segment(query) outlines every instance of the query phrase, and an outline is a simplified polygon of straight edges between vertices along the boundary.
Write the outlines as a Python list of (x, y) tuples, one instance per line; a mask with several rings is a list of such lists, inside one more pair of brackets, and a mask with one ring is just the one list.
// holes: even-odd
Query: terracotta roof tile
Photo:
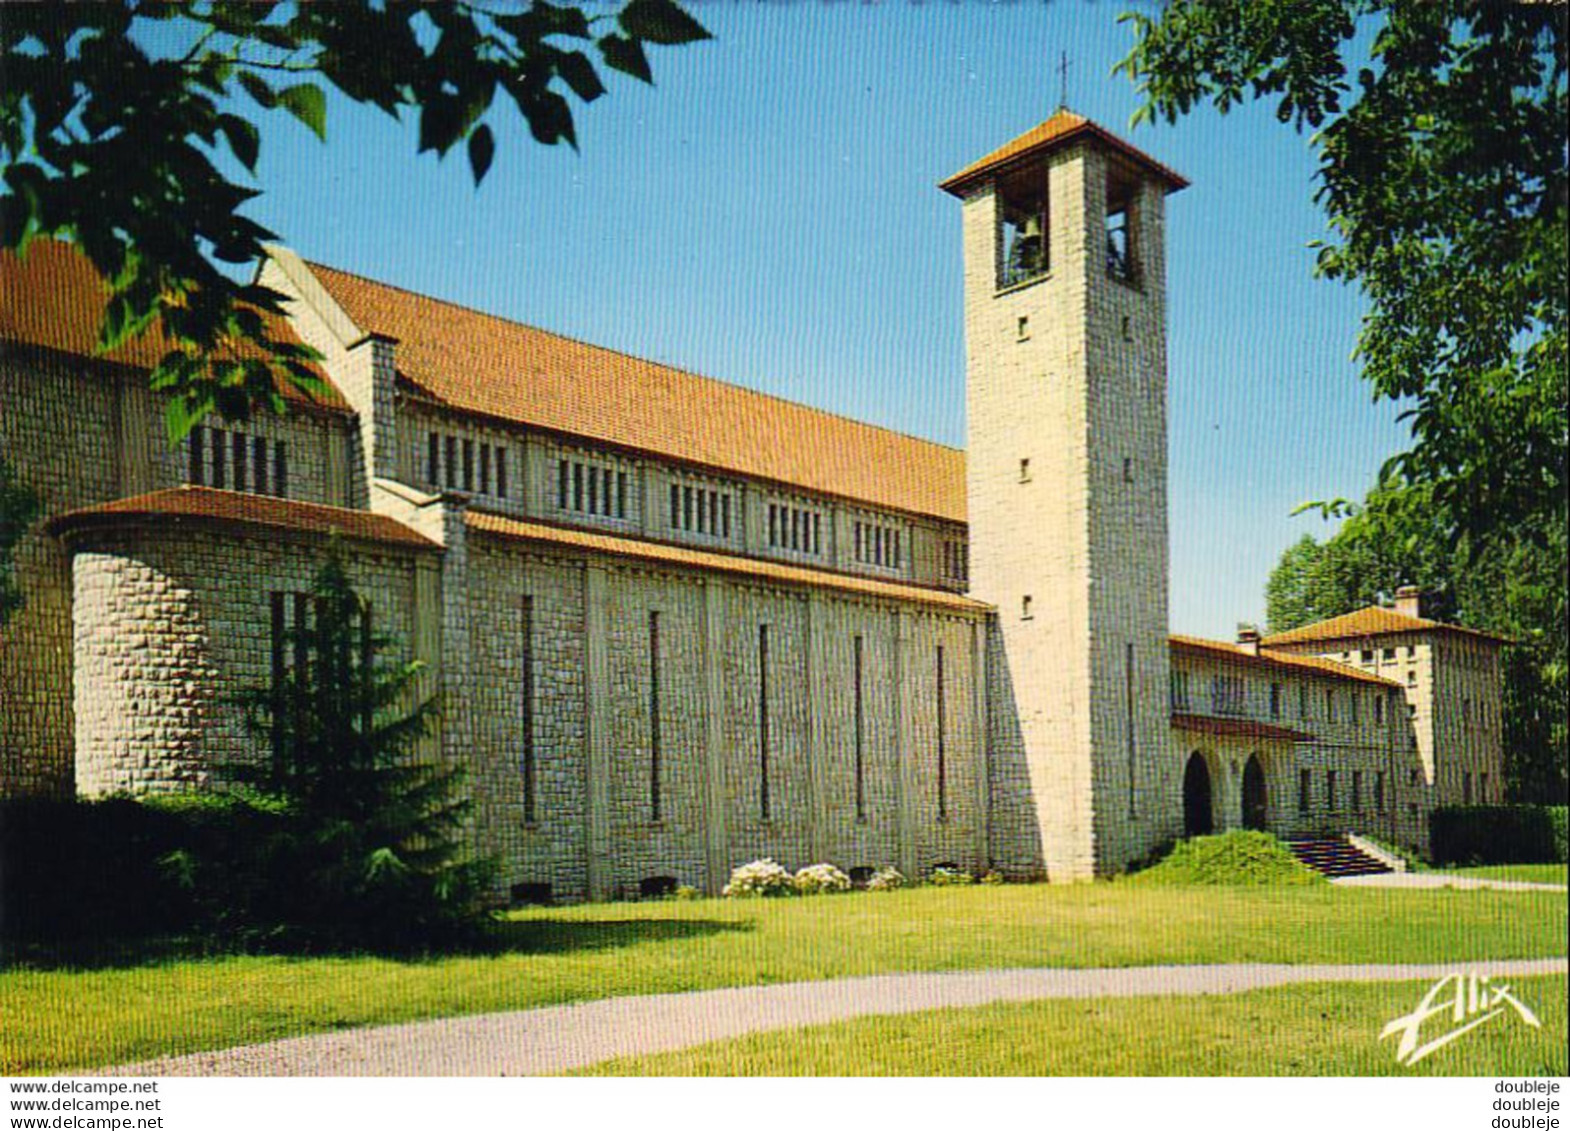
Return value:
[(1186, 187), (1190, 183), (1179, 174), (1083, 116), (1061, 108), (1050, 118), (943, 181), (939, 187), (957, 196), (986, 175), (1037, 154), (1043, 154), (1067, 145), (1082, 137), (1094, 137), (1126, 156), (1167, 184), (1169, 193)]
[(746, 557), (514, 519), (483, 511), (468, 511), (467, 522), (472, 529), (504, 537), (571, 549), (590, 551), (643, 560), (659, 564), (722, 572), (740, 577), (915, 602), (963, 612), (979, 613), (989, 611), (992, 607), (957, 593)]
[(1278, 645), (1317, 641), (1353, 640), (1391, 634), (1440, 631), (1458, 633), (1507, 644), (1508, 638), (1489, 632), (1406, 615), (1387, 608), (1370, 606), (1354, 612), (1266, 637), (1261, 643)]
[(1225, 736), (1265, 738), (1285, 740), (1299, 743), (1316, 741), (1316, 736), (1305, 732), (1241, 718), (1227, 718), (1179, 713), (1173, 713), (1171, 717), (1171, 726), (1175, 729), (1198, 731)]
[(317, 279), (359, 329), (395, 338), (398, 372), (417, 394), (448, 407), (808, 490), (917, 514), (964, 522), (966, 497), (964, 452), (555, 334), (317, 264), (309, 264)]
[(1174, 634), (1169, 639), (1173, 651), (1187, 651), (1193, 654), (1201, 654), (1242, 664), (1301, 671), (1313, 671), (1318, 674), (1400, 688), (1399, 683), (1364, 671), (1358, 668), (1322, 658), (1264, 649), (1256, 656), (1233, 644)]
[(370, 512), (204, 487), (184, 486), (113, 501), (69, 512), (52, 519), (47, 526), (56, 534), (97, 524), (134, 519), (195, 519), (301, 532), (316, 535), (340, 535), (346, 538), (437, 550), (437, 544), (388, 516)]
[[(87, 258), (68, 242), (51, 239), (35, 240), (23, 258), (9, 252), (0, 252), (0, 339), (22, 344), (151, 370), (170, 348), (158, 325), (102, 355), (97, 350), (98, 334), (107, 294), (106, 286)], [(283, 340), (299, 342), (286, 320), (264, 315), (269, 332)], [(342, 396), (329, 382), (327, 392), (313, 402), (329, 407), (347, 408)], [(313, 399), (293, 386), (284, 385), (284, 396), (295, 402), (312, 403)], [(317, 375), (326, 381), (325, 373), (313, 366)]]

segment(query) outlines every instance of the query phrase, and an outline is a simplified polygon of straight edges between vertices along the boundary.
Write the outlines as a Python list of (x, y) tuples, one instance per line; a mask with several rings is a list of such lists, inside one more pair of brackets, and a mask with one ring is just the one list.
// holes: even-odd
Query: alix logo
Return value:
[[(1379, 1036), (1381, 1041), (1397, 1033), (1401, 1034), (1396, 1053), (1397, 1062), (1409, 1066), (1471, 1030), (1505, 1013), (1507, 1008), (1513, 1008), (1522, 1021), (1534, 1028), (1541, 1028), (1541, 1023), (1535, 1014), (1513, 995), (1508, 984), (1495, 984), (1489, 975), (1455, 973), (1443, 977), (1430, 988), (1413, 1012), (1389, 1022)], [(1418, 1043), (1422, 1027), (1429, 1019), (1448, 1012), (1453, 1027), (1423, 1044)]]

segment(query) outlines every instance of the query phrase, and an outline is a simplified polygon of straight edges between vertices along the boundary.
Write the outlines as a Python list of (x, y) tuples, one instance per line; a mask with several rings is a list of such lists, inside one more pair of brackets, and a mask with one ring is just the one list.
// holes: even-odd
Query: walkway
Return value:
[(1226, 994), (1296, 983), (1321, 982), (1432, 981), (1457, 970), (1506, 977), (1570, 973), (1570, 960), (1557, 958), (1439, 965), (1227, 965), (1078, 969), (1026, 969), (890, 975), (601, 1000), (581, 1004), (344, 1031), (128, 1065), (105, 1071), (114, 1075), (483, 1076), (552, 1074), (616, 1057), (664, 1052), (757, 1032), (833, 1022), (861, 1016), (1042, 999)]
[(1450, 888), (1466, 890), (1549, 891), (1564, 893), (1570, 890), (1564, 885), (1527, 881), (1504, 880), (1452, 875), (1440, 872), (1400, 873), (1385, 873), (1348, 876), (1333, 878), (1332, 883), (1353, 886), (1420, 888)]

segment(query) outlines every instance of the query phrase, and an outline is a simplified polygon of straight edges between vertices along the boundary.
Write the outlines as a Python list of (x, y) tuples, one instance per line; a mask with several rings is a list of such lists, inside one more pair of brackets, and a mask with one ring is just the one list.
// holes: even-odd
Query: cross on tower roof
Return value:
[(1067, 95), (1067, 90), (1069, 63), (1067, 52), (1063, 51), (1060, 56), (1059, 70), (1060, 74), (1060, 96), (1059, 109), (1066, 109), (1068, 104)]

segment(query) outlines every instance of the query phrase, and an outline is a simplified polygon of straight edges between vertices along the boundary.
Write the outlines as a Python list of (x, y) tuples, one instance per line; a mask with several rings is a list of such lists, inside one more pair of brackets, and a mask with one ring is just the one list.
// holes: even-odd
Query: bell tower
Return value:
[[(1019, 766), (1007, 788), (1027, 796), (1003, 800), (1029, 814), (1016, 822), (1049, 880), (1078, 880), (1116, 870), (1173, 834), (1170, 816), (1179, 787), (1169, 768), (1168, 665), (1164, 198), (1187, 181), (1087, 119), (1064, 110), (941, 184), (963, 202), (971, 595), (997, 607), (987, 678), (995, 762)], [(1022, 859), (1020, 845), (994, 845), (995, 856)]]

